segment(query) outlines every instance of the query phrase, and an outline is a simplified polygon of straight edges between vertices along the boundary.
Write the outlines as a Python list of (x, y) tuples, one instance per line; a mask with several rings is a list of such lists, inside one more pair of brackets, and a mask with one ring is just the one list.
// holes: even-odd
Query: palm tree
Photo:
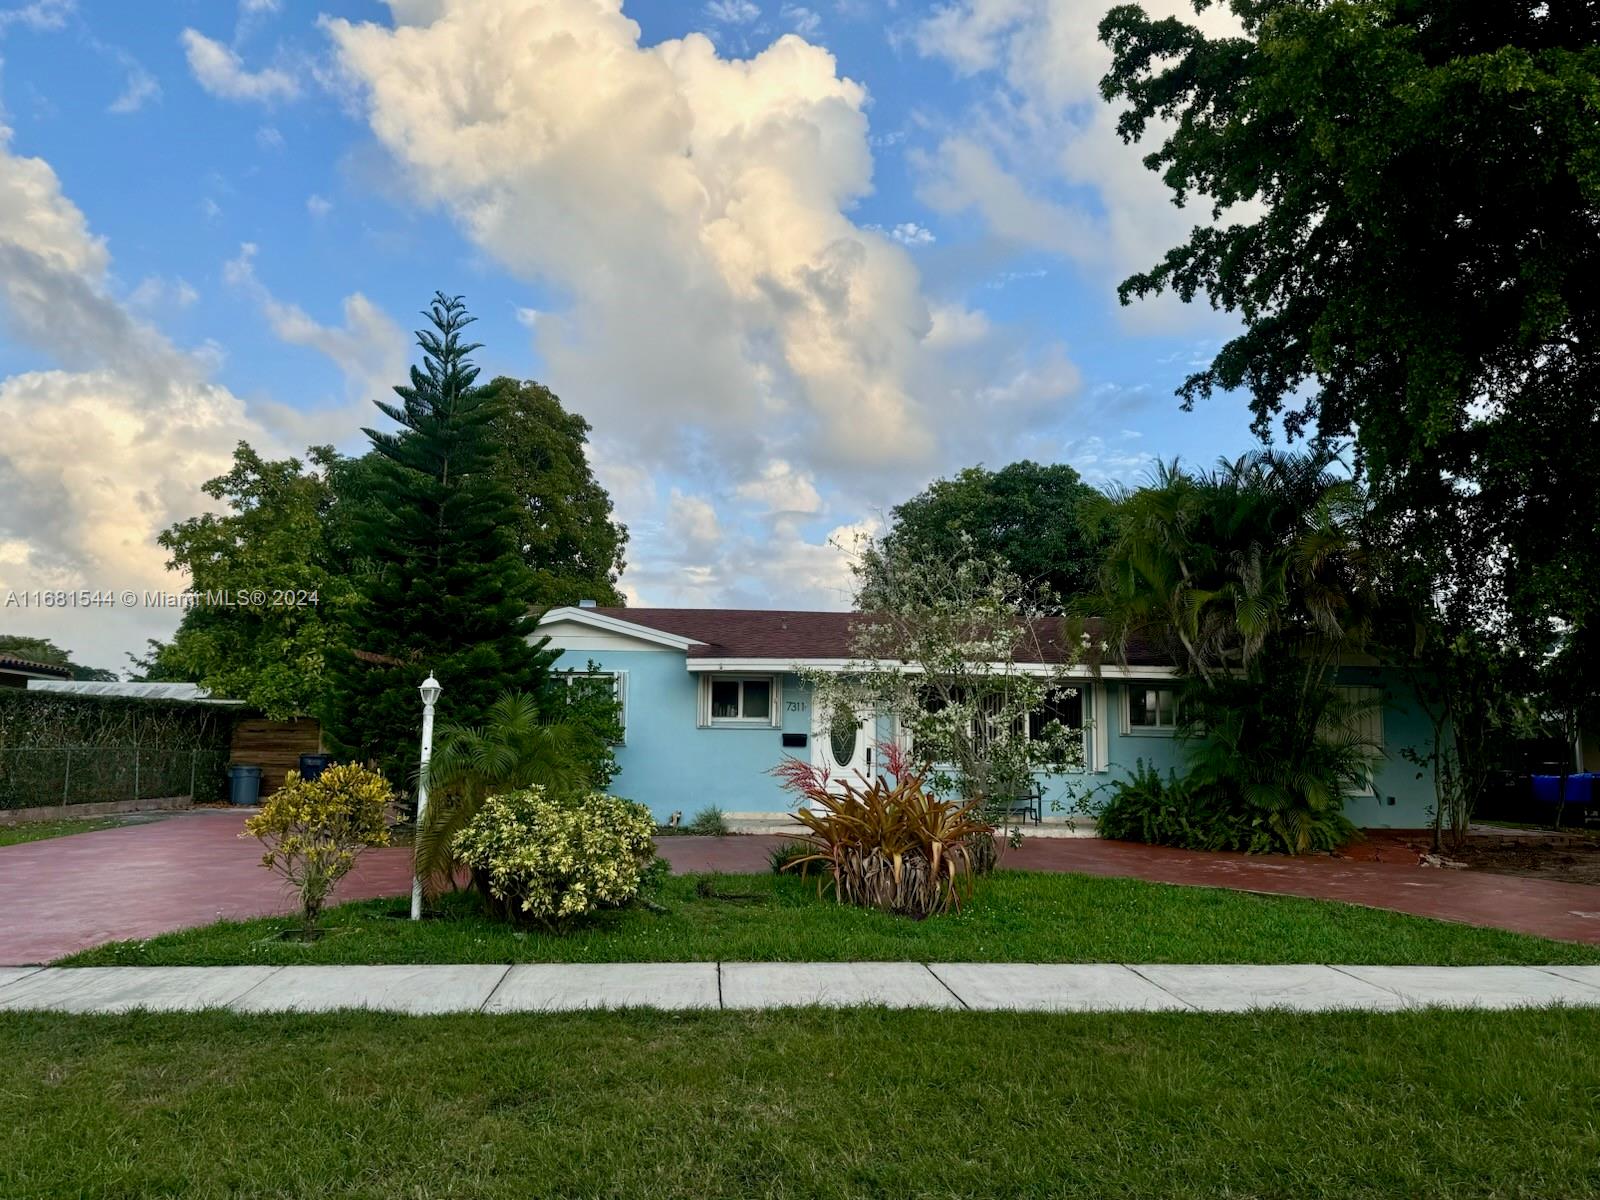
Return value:
[(1267, 646), (1312, 655), (1320, 662), (1364, 641), (1371, 625), (1375, 602), (1361, 530), (1366, 498), (1356, 482), (1332, 469), (1343, 464), (1331, 449), (1321, 448), (1303, 453), (1257, 451), (1198, 475), (1181, 470), (1177, 462), (1160, 465), (1148, 486), (1115, 494), (1113, 542), (1102, 575), (1102, 594), (1092, 602), (1122, 646), (1133, 633), (1164, 633), (1175, 640), (1187, 670), (1205, 680), (1250, 667)]
[(1372, 749), (1359, 737), (1359, 703), (1334, 689), (1337, 668), (1370, 634), (1378, 608), (1372, 572), (1362, 535), (1367, 500), (1332, 449), (1316, 448), (1299, 454), (1261, 450), (1197, 474), (1163, 463), (1148, 486), (1116, 495), (1112, 540), (1098, 600), (1109, 636), (1124, 652), (1132, 636), (1168, 638), (1187, 677), (1179, 697), (1183, 733), (1195, 743), (1187, 782), (1194, 793), (1259, 818), (1276, 845), (1295, 853), (1326, 846), (1353, 831), (1342, 813), (1344, 790), (1363, 776)]
[(430, 896), (454, 884), (457, 864), (450, 844), (477, 813), (488, 796), (539, 785), (555, 796), (580, 797), (604, 784), (594, 774), (596, 734), (592, 728), (577, 721), (546, 717), (536, 697), (521, 693), (505, 693), (490, 707), (484, 725), (449, 724), (441, 730), (440, 743), (427, 770), (430, 799), (427, 814), (417, 831), (415, 857), (417, 872)]

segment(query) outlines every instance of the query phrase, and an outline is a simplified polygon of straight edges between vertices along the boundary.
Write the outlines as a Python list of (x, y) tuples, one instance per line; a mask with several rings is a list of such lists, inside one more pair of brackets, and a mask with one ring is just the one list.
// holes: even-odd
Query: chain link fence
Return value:
[(121, 746), (86, 746), (82, 747), (0, 747), (0, 810), (191, 797), (194, 802), (218, 801), (225, 797), (227, 750), (191, 750)]

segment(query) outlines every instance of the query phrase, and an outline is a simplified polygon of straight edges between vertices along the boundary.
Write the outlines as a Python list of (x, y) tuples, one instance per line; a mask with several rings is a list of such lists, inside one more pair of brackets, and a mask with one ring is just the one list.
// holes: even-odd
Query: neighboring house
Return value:
[[(616, 749), (620, 772), (611, 790), (648, 806), (659, 821), (714, 805), (726, 812), (778, 814), (791, 808), (790, 799), (768, 772), (786, 756), (796, 756), (838, 774), (871, 773), (875, 747), (897, 735), (891, 718), (866, 715), (859, 725), (825, 731), (811, 702), (810, 688), (794, 669), (840, 670), (850, 662), (854, 613), (835, 612), (591, 607), (552, 608), (541, 620), (539, 631), (559, 653), (557, 672), (583, 672), (591, 665), (610, 678), (623, 710), (624, 740)], [(1085, 770), (1044, 779), (1046, 818), (1064, 816), (1074, 796), (1115, 779), (1141, 759), (1163, 770), (1182, 765), (1184, 752), (1175, 735), (1176, 668), (1156, 652), (1133, 647), (1127, 664), (1067, 668), (1079, 691), (1053, 715), (1084, 729)], [(1339, 685), (1371, 690), (1385, 701), (1365, 733), (1384, 751), (1375, 759), (1371, 789), (1347, 798), (1346, 813), (1359, 827), (1422, 828), (1431, 822), (1432, 784), (1401, 752), (1406, 747), (1425, 747), (1430, 728), (1399, 676), (1369, 666), (1342, 670)]]
[(27, 688), (32, 681), (62, 681), (71, 679), (71, 668), (31, 661), (0, 654), (0, 687)]

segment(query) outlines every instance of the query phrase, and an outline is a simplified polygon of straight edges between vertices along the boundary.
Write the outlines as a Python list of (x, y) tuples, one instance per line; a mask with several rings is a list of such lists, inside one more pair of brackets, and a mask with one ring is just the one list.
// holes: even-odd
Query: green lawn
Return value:
[[(416, 924), (403, 920), (409, 898), (343, 905), (326, 913), (329, 936), (310, 946), (267, 939), (293, 922), (283, 918), (221, 923), (139, 942), (112, 943), (62, 960), (69, 965), (202, 965), (240, 963), (423, 963), (550, 961), (809, 960), (1213, 962), (1311, 962), (1439, 964), (1600, 962), (1600, 949), (1328, 902), (1075, 875), (1001, 871), (979, 882), (976, 895), (961, 913), (917, 922), (819, 900), (813, 882), (772, 875), (672, 877), (660, 915), (639, 909), (616, 911), (562, 935), (519, 930), (482, 918), (474, 895), (448, 897), (445, 918)], [(701, 883), (709, 882), (718, 896), (699, 896)]]
[(30, 822), (14, 825), (0, 826), (0, 846), (12, 845), (104, 829), (117, 827), (127, 823), (127, 817), (105, 817)]
[(98, 1018), (0, 1013), (7, 1130), (0, 1142), (0, 1196), (489, 1198), (564, 1197), (1159, 1197), (1163, 1198), (1600, 1197), (1600, 1013), (1568, 1009), (1514, 1013), (1034, 1015), (864, 1011), (749, 1014), (617, 1013), (409, 1018), (364, 1013), (253, 1018), (222, 1013)]

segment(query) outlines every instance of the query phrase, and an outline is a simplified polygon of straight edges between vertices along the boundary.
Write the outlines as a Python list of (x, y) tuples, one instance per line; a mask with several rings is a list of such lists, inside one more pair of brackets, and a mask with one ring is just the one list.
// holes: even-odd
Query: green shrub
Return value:
[(1185, 784), (1202, 810), (1239, 813), (1249, 832), (1247, 844), (1235, 848), (1296, 854), (1333, 850), (1359, 835), (1343, 811), (1346, 793), (1365, 786), (1377, 748), (1363, 739), (1360, 720), (1373, 704), (1344, 697), (1329, 680), (1306, 682), (1304, 669), (1291, 662), (1262, 661), (1252, 678), (1221, 677), (1204, 686), (1192, 680), (1182, 693), (1183, 735), (1189, 753)]
[(576, 800), (551, 797), (542, 787), (534, 786), (485, 799), (475, 816), (451, 843), (456, 855), (471, 868), (494, 913), (507, 918), (554, 927), (606, 907), (619, 907), (635, 899), (649, 878), (654, 857), (653, 822), (646, 807), (600, 793)]
[(608, 740), (620, 739), (616, 700), (608, 693), (600, 696), (595, 686), (556, 684), (543, 696), (520, 693), (503, 693), (490, 708), (483, 725), (445, 724), (429, 767), (429, 805), (417, 832), (415, 858), (418, 875), (430, 897), (453, 886), (459, 865), (452, 852), (453, 839), (477, 814), (486, 796), (538, 785), (553, 796), (577, 799), (603, 790), (615, 772), (615, 761)]
[(686, 831), (691, 834), (706, 836), (727, 836), (730, 831), (723, 813), (719, 807), (712, 805), (700, 810), (685, 827)]
[(256, 836), (267, 848), (261, 864), (282, 876), (299, 891), (305, 932), (314, 930), (321, 908), (339, 880), (351, 870), (364, 849), (388, 844), (387, 822), (394, 795), (382, 775), (352, 763), (328, 767), (317, 780), (305, 781), (293, 773), (265, 802), (260, 813), (246, 821), (244, 836)]
[[(792, 864), (811, 857), (814, 853), (814, 848), (802, 841), (785, 841), (773, 847), (768, 856), (770, 867), (774, 874), (781, 874)], [(803, 876), (806, 872), (805, 866), (801, 866), (800, 872)]]
[(1217, 801), (1217, 791), (1196, 789), (1170, 771), (1165, 775), (1139, 758), (1124, 779), (1112, 785), (1110, 797), (1096, 813), (1097, 830), (1105, 838), (1202, 850), (1266, 851), (1272, 848), (1272, 839), (1259, 820)]

